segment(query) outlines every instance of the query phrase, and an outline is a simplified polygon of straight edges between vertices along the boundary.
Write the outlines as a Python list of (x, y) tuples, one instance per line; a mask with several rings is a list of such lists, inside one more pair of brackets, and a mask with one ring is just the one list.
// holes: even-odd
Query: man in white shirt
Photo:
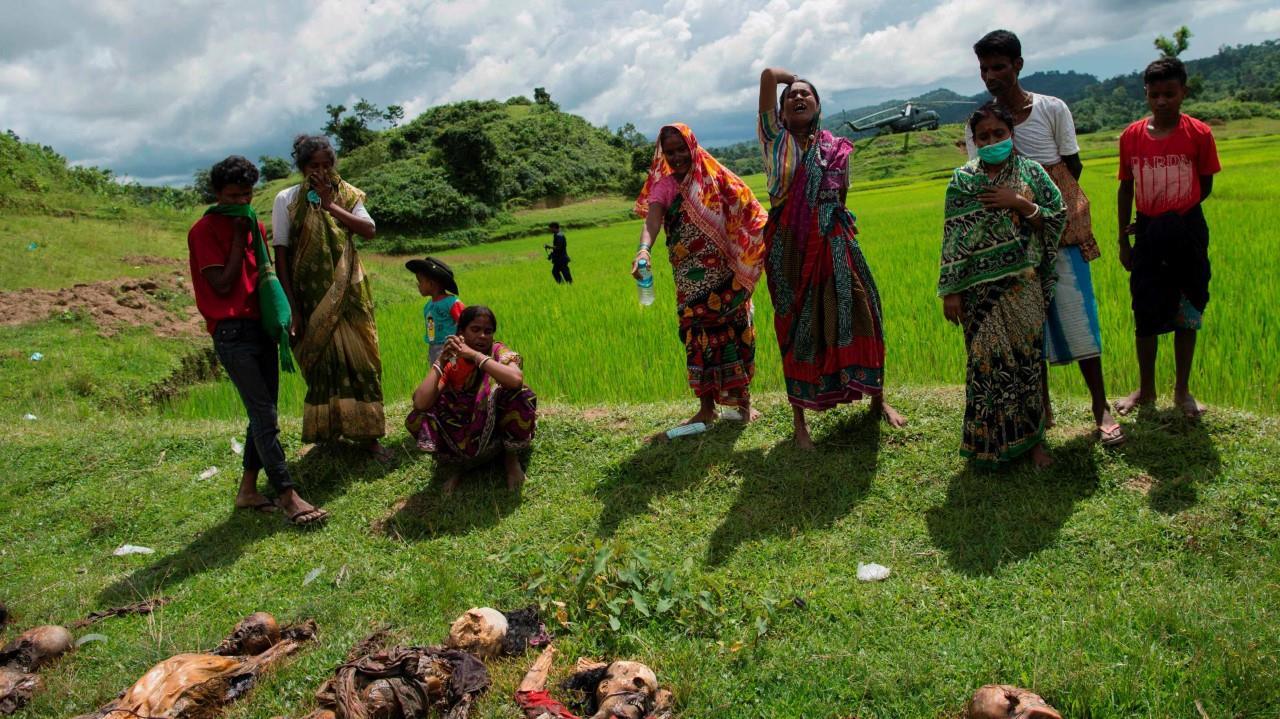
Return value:
[[(1053, 364), (1077, 363), (1090, 392), (1098, 437), (1106, 447), (1120, 445), (1126, 438), (1110, 411), (1102, 370), (1100, 328), (1089, 263), (1101, 255), (1092, 231), (1088, 200), (1077, 182), (1083, 170), (1073, 120), (1067, 104), (1057, 97), (1026, 92), (1017, 79), (1024, 65), (1019, 38), (1011, 32), (998, 29), (986, 35), (974, 45), (984, 83), (996, 102), (1010, 111), (1015, 121), (1013, 141), (1017, 152), (1043, 165), (1061, 192), (1068, 217), (1056, 263), (1058, 278), (1054, 299), (1048, 311), (1045, 331), (1047, 360)], [(966, 144), (971, 158), (977, 155), (970, 131), (966, 131)], [(1051, 406), (1046, 395), (1046, 426), (1053, 423)]]

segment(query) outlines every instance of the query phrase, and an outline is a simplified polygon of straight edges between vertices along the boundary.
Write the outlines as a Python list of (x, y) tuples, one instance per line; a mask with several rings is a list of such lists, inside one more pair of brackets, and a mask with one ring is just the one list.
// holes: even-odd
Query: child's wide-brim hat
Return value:
[(445, 290), (455, 295), (459, 293), (452, 269), (443, 262), (429, 256), (422, 259), (414, 259), (406, 262), (405, 267), (416, 274), (421, 274), (438, 281)]

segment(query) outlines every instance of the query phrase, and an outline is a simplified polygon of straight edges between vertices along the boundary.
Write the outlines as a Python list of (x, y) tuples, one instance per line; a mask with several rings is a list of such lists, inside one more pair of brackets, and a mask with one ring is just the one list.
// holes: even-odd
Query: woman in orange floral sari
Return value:
[(686, 351), (689, 386), (700, 401), (699, 411), (688, 421), (709, 423), (718, 417), (717, 404), (737, 408), (745, 422), (760, 416), (751, 408), (749, 386), (754, 373), (755, 341), (751, 297), (763, 267), (764, 246), (760, 235), (768, 217), (748, 186), (699, 146), (688, 126), (676, 123), (662, 128), (647, 179), (633, 210), (646, 220), (632, 271), (637, 277), (638, 261), (650, 259), (650, 249), (659, 232), (665, 228), (668, 253), (675, 280), (679, 334)]

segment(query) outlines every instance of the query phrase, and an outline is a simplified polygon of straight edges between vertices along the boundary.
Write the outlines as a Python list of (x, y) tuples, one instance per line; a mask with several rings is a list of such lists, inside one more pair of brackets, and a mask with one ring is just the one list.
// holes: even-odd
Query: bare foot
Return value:
[(1118, 414), (1122, 416), (1126, 416), (1141, 406), (1148, 406), (1154, 403), (1155, 397), (1145, 393), (1140, 389), (1121, 399), (1115, 402), (1115, 409)]
[(1174, 400), (1175, 406), (1179, 408), (1188, 419), (1197, 419), (1207, 410), (1206, 406), (1198, 401), (1189, 393), (1175, 393)]
[(379, 440), (375, 439), (369, 442), (365, 449), (372, 455), (375, 460), (384, 465), (389, 466), (395, 463), (395, 455), (392, 450), (380, 444)]
[(1031, 449), (1032, 460), (1036, 469), (1041, 470), (1045, 469), (1052, 465), (1054, 460), (1041, 442)]
[(700, 410), (683, 424), (687, 425), (699, 423), (710, 425), (719, 418), (719, 412), (713, 405), (710, 409), (704, 408)]
[(720, 413), (719, 418), (725, 420), (732, 420), (744, 423), (749, 423), (758, 420), (762, 415), (758, 410), (749, 407), (745, 408), (737, 407), (728, 407)]
[(526, 480), (526, 475), (523, 469), (518, 455), (514, 452), (507, 452), (504, 456), (504, 465), (507, 476), (507, 486), (508, 490), (513, 492), (518, 491)]
[(264, 513), (273, 513), (278, 510), (275, 502), (258, 492), (255, 491), (251, 492), (240, 492), (236, 497), (234, 501), (234, 507), (237, 509), (252, 509)]
[(816, 448), (808, 430), (807, 425), (797, 425), (794, 430), (794, 439), (796, 447), (801, 450), (808, 451), (812, 451)]
[(907, 418), (886, 402), (884, 401), (882, 396), (877, 396), (872, 398), (872, 411), (879, 411), (883, 420), (893, 427), (900, 428), (907, 424)]

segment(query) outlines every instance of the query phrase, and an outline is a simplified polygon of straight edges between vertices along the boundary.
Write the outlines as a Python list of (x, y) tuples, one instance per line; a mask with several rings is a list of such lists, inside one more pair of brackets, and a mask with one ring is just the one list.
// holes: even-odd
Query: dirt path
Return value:
[(90, 316), (98, 327), (100, 336), (112, 336), (122, 327), (151, 327), (158, 336), (170, 337), (199, 335), (203, 330), (201, 319), (193, 304), (178, 305), (181, 299), (190, 295), (189, 283), (178, 261), (165, 258), (136, 258), (147, 261), (138, 263), (167, 268), (150, 278), (109, 280), (83, 284), (57, 290), (28, 289), (0, 292), (0, 325), (10, 326), (36, 322), (65, 313), (76, 313)]

